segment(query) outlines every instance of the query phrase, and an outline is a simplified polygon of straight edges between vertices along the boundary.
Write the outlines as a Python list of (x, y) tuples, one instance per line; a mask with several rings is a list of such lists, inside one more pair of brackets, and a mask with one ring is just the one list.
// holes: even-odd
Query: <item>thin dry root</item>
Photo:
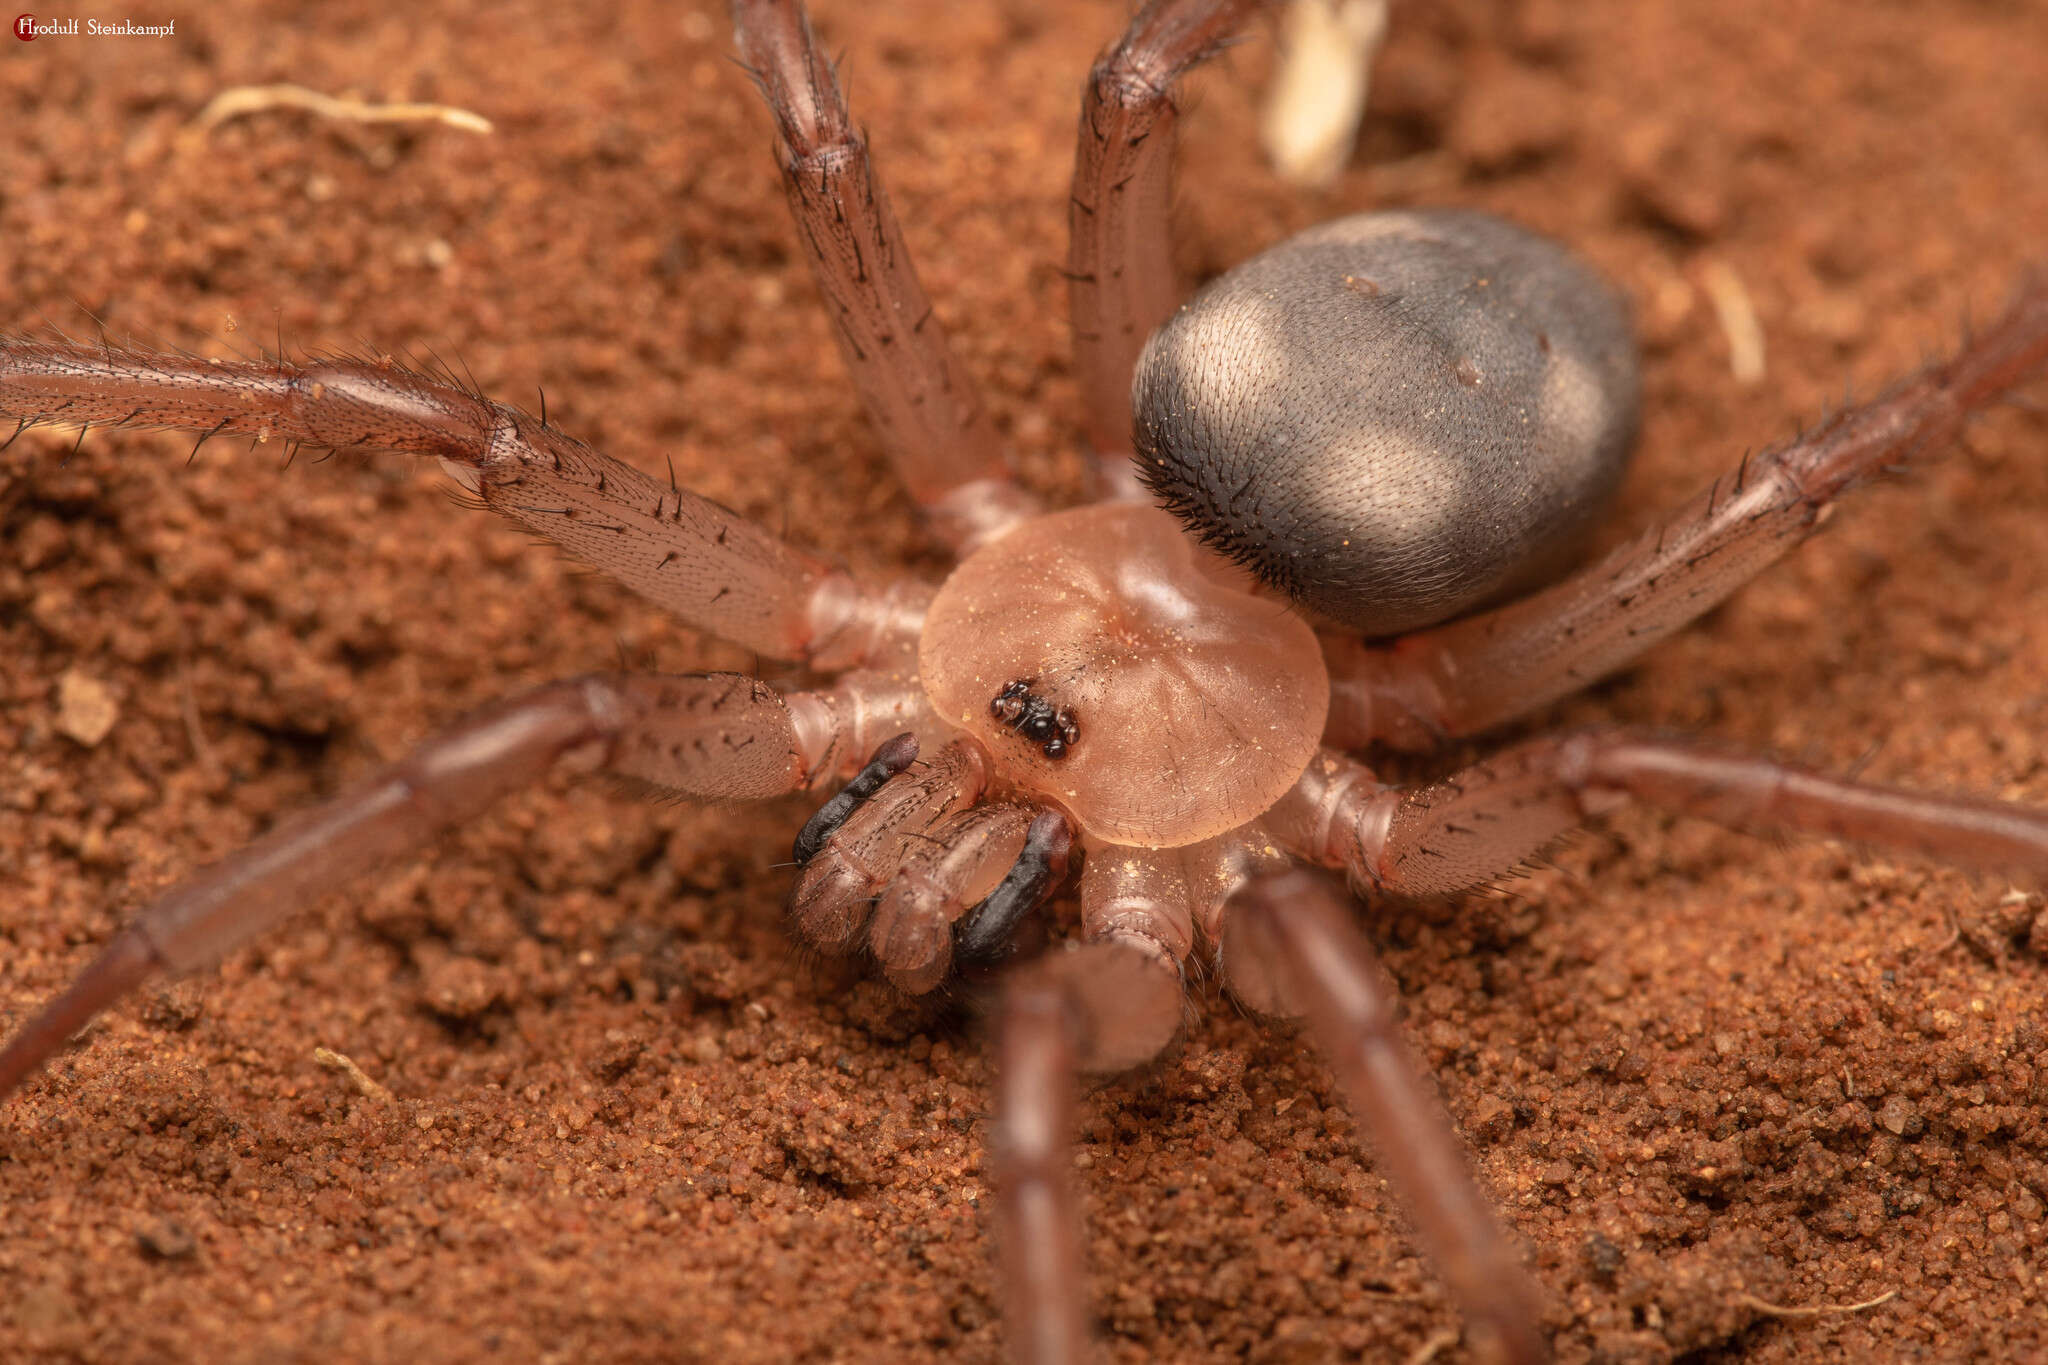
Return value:
[(1406, 1365), (1427, 1365), (1446, 1349), (1458, 1343), (1461, 1333), (1450, 1329), (1442, 1329), (1428, 1337), (1407, 1360)]
[(1703, 268), (1702, 282), (1728, 344), (1731, 375), (1739, 384), (1752, 385), (1760, 381), (1765, 374), (1765, 343), (1761, 325), (1750, 295), (1741, 279), (1727, 263), (1714, 259)]
[(315, 1047), (313, 1054), (313, 1060), (323, 1068), (343, 1074), (363, 1097), (382, 1103), (396, 1102), (391, 1091), (369, 1076), (349, 1057), (322, 1047)]
[(404, 123), (435, 122), (484, 136), (495, 132), (491, 121), (471, 111), (438, 104), (409, 102), (373, 104), (351, 96), (336, 97), (293, 84), (232, 87), (217, 94), (187, 126), (181, 140), (188, 144), (202, 141), (213, 128), (227, 120), (279, 108), (300, 109), (331, 119), (365, 123)]
[(1785, 1306), (1772, 1304), (1747, 1294), (1737, 1295), (1735, 1301), (1742, 1306), (1766, 1316), (1790, 1318), (1859, 1313), (1882, 1305), (1899, 1296), (1896, 1289), (1862, 1302), (1848, 1305)]

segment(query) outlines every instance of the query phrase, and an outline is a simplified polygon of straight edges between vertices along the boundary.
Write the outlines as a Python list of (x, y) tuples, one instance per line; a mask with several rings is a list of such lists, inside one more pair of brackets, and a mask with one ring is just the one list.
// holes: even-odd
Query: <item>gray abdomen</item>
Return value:
[(1193, 531), (1317, 614), (1370, 635), (1392, 634), (1441, 621), (1536, 582), (1566, 560), (1616, 488), (1636, 426), (1639, 382), (1624, 304), (1604, 280), (1557, 245), (1495, 218), (1463, 211), (1366, 213), (1322, 225), (1252, 259), (1203, 288), (1149, 340), (1132, 388), (1140, 476)]

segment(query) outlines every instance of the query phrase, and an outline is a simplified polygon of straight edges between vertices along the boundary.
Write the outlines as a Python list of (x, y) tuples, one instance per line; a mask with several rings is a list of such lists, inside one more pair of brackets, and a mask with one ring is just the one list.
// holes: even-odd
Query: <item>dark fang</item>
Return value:
[(968, 967), (992, 967), (1011, 953), (1015, 930), (1024, 917), (1047, 900), (1068, 874), (1073, 834), (1065, 816), (1054, 809), (1041, 812), (1028, 829), (1022, 850), (1002, 882), (985, 898), (965, 913), (954, 925), (954, 957), (957, 964)]
[(919, 746), (914, 734), (904, 733), (881, 744), (865, 767), (838, 793), (822, 806), (802, 827), (793, 846), (793, 860), (800, 867), (808, 863), (857, 808), (887, 781), (907, 769), (916, 759)]
[(1042, 752), (1050, 759), (1059, 759), (1079, 740), (1078, 722), (1069, 708), (1057, 707), (1032, 691), (1036, 679), (1027, 678), (1010, 681), (990, 703), (991, 714), (999, 721), (1027, 739), (1040, 744)]

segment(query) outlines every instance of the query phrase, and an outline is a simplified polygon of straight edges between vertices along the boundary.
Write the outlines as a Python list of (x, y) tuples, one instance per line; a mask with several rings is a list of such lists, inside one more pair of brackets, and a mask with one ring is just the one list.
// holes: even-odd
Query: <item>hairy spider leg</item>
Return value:
[(1226, 947), (1233, 959), (1258, 958), (1291, 1012), (1305, 1015), (1349, 1107), (1366, 1133), (1388, 1184), (1408, 1210), (1431, 1261), (1451, 1290), (1473, 1335), (1490, 1341), (1493, 1355), (1516, 1365), (1531, 1365), (1550, 1357), (1537, 1323), (1538, 1293), (1472, 1176), (1465, 1149), (1403, 1036), (1398, 1017), (1397, 994), (1377, 956), (1353, 923), (1353, 906), (1319, 874), (1292, 869), (1258, 875), (1231, 899)]
[(953, 355), (921, 285), (896, 220), (839, 88), (832, 65), (819, 51), (806, 13), (796, 0), (733, 0), (736, 46), (776, 121), (782, 174), (793, 219), (832, 321), (848, 370), (899, 476), (938, 534), (961, 553), (1042, 510), (1037, 499), (1016, 485), (974, 383)]
[(1967, 341), (1952, 359), (1929, 368), (1869, 404), (1845, 409), (1798, 439), (1741, 464), (1732, 477), (1722, 476), (1657, 527), (1547, 590), (1510, 604), (1378, 645), (1336, 635), (1324, 637), (1332, 689), (1326, 742), (1348, 749), (1376, 742), (1422, 749), (1514, 719), (1605, 677), (1712, 608), (1819, 528), (1839, 498), (1893, 467), (1946, 449), (1971, 417), (2038, 373), (2048, 358), (2048, 275), (2035, 274), (1992, 328)]
[(1711, 745), (1604, 728), (1525, 741), (1432, 784), (1406, 789), (1380, 785), (1365, 764), (1327, 749), (1267, 818), (1277, 838), (1306, 862), (1347, 870), (1356, 886), (1407, 896), (1446, 894), (1486, 883), (1515, 869), (1567, 832), (1628, 800), (1742, 829), (1784, 831), (1877, 846), (1947, 863), (2048, 878), (2048, 809), (1981, 797), (1929, 794), (1828, 776), (1804, 767), (1726, 751)]
[(1150, 334), (1173, 313), (1181, 296), (1172, 266), (1170, 223), (1173, 156), (1179, 112), (1171, 91), (1178, 78), (1223, 48), (1263, 0), (1149, 0), (1120, 38), (1100, 55), (1084, 87), (1069, 208), (1070, 239), (1068, 269), (1073, 366), (1082, 387), (1084, 431), (1099, 459), (1100, 477), (1113, 496), (1149, 500), (1132, 475), (1131, 387), (1137, 358)]
[(913, 651), (930, 589), (911, 580), (872, 590), (820, 558), (790, 546), (728, 509), (611, 458), (521, 410), (394, 364), (346, 359), (222, 361), (115, 346), (0, 337), (0, 416), (23, 423), (170, 429), (432, 457), (480, 504), (522, 525), (699, 629), (773, 658), (800, 659), (828, 670), (897, 662)]
[(1003, 994), (997, 1024), (994, 1113), (988, 1139), (990, 1174), (996, 1206), (996, 1240), (1009, 1358), (1018, 1365), (1073, 1365), (1087, 1356), (1087, 1290), (1082, 1243), (1083, 1216), (1071, 1166), (1079, 1022), (1074, 1005), (1055, 979), (1027, 969), (1011, 974)]
[(558, 768), (609, 772), (696, 799), (757, 801), (801, 789), (833, 752), (856, 752), (848, 735), (829, 731), (830, 718), (858, 714), (845, 703), (809, 694), (782, 695), (754, 679), (732, 674), (673, 676), (612, 674), (561, 681), (495, 703), (456, 723), (356, 789), (287, 819), (258, 840), (168, 891), (142, 910), (58, 998), (30, 1020), (0, 1052), (0, 1098), (9, 1093), (93, 1016), (159, 972), (182, 974), (209, 967), (231, 950), (343, 883), (425, 845)]

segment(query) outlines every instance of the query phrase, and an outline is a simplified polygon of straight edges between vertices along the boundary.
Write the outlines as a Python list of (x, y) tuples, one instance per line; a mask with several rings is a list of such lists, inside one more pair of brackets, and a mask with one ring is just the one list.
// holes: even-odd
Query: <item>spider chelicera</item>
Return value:
[[(1014, 925), (1054, 886), (1075, 838), (1085, 847), (1084, 948), (1018, 973), (1006, 1016), (1010, 1243), (1019, 1335), (1055, 1357), (1076, 1351), (1080, 1303), (1055, 1157), (1065, 1068), (1119, 1069), (1154, 1054), (1179, 1024), (1181, 960), (1200, 936), (1239, 995), (1264, 1009), (1310, 1012), (1330, 1039), (1363, 1039), (1391, 1167), (1412, 1159), (1419, 1222), (1472, 1315), (1513, 1355), (1541, 1351), (1509, 1256), (1471, 1190), (1443, 1165), (1453, 1145), (1401, 1055), (1362, 945), (1346, 939), (1327, 887), (1281, 867), (1288, 857), (1338, 867), (1388, 893), (1446, 891), (1505, 872), (1606, 799), (1633, 794), (1683, 809), (1903, 844), (1968, 861), (2039, 860), (2039, 817), (1996, 802), (1921, 801), (1678, 744), (1601, 734), (1530, 742), (1440, 784), (1400, 794), (1337, 751), (1381, 742), (1414, 746), (1488, 728), (1600, 676), (1699, 613), (1800, 537), (1847, 485), (1937, 439), (2040, 361), (2046, 306), (2037, 288), (1949, 365), (1736, 472), (1636, 546), (1533, 600), (1383, 646), (1356, 638), (1421, 626), (1497, 598), (1555, 549), (1551, 528), (1500, 527), (1494, 509), (1461, 512), (1443, 554), (1456, 580), (1398, 618), (1374, 616), (1383, 588), (1443, 577), (1442, 564), (1360, 571), (1285, 502), (1305, 476), (1263, 493), (1217, 463), (1242, 448), (1188, 428), (1201, 375), (1147, 371), (1171, 395), (1140, 411), (1139, 444), (1165, 500), (1266, 581), (1257, 596), (1221, 562), (1202, 566), (1163, 516), (1118, 505), (1038, 520), (995, 456), (911, 277), (861, 168), (842, 164), (826, 72), (788, 10), (745, 8), (742, 48), (772, 94), (788, 145), (828, 144), (790, 177), (856, 372), (912, 491), (956, 548), (984, 550), (928, 605), (915, 585), (873, 590), (687, 494), (605, 461), (547, 425), (443, 383), (379, 364), (213, 366), (108, 347), (12, 342), (0, 367), (0, 395), (19, 420), (166, 426), (439, 455), (468, 492), (717, 634), (842, 679), (784, 698), (742, 678), (589, 678), (516, 699), (425, 747), (385, 781), (285, 828), (169, 899), (9, 1055), (19, 1077), (101, 1002), (152, 969), (209, 962), (305, 889), (384, 859), (557, 763), (588, 764), (694, 795), (754, 798), (862, 769), (869, 780), (810, 828), (794, 910), (801, 935), (829, 951), (863, 947), (906, 990), (933, 989), (955, 966), (999, 963)], [(1116, 461), (1134, 345), (1166, 311), (1156, 279), (1164, 197), (1139, 193), (1164, 163), (1164, 87), (1240, 19), (1237, 6), (1179, 4), (1141, 15), (1116, 70), (1151, 70), (1124, 130), (1100, 108), (1089, 115), (1103, 162), (1077, 172), (1076, 328), (1095, 444)], [(1400, 264), (1364, 250), (1317, 278), (1344, 307), (1437, 306)], [(1169, 596), (1159, 621), (1090, 617), (1055, 651), (1054, 608), (1087, 595), (1107, 547), (1114, 570), (1144, 576), (1114, 607)], [(1572, 450), (1589, 465), (1545, 504), (1583, 517), (1613, 481), (1605, 418)], [(1187, 662), (1214, 641), (1244, 709), (1174, 691)], [(1415, 215), (1360, 230), (1417, 244), (1471, 232), (1470, 221)], [(1503, 372), (1454, 352), (1433, 380), (1482, 395)], [(1512, 288), (1520, 247), (1486, 241), (1502, 267), (1467, 270), (1469, 289)], [(1321, 642), (1271, 605), (1278, 587), (1321, 610)], [(1049, 707), (1048, 736), (1026, 735), (1005, 702)], [(1566, 391), (1625, 409), (1615, 386), (1567, 376)], [(1569, 314), (1525, 329), (1534, 351), (1550, 357)], [(1539, 429), (1553, 424), (1538, 387), (1521, 391)], [(1140, 661), (1138, 680), (1112, 673), (1110, 653)], [(1309, 966), (1347, 963), (1319, 989)], [(1206, 296), (1235, 325), (1226, 290)]]

